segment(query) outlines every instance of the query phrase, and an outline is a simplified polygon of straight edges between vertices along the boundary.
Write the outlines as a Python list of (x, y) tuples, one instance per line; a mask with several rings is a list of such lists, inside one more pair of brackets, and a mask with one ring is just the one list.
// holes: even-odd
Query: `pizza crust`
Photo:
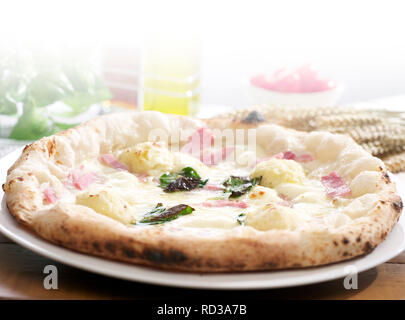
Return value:
[(369, 181), (375, 182), (374, 197), (377, 201), (374, 206), (349, 223), (339, 227), (314, 226), (294, 231), (288, 230), (276, 230), (260, 231), (250, 227), (239, 227), (223, 230), (207, 229), (193, 230), (158, 226), (130, 227), (96, 212), (88, 207), (66, 203), (51, 205), (44, 203), (41, 187), (48, 182), (55, 187), (63, 189), (62, 182), (69, 170), (86, 159), (97, 157), (101, 154), (127, 148), (148, 140), (149, 131), (159, 129), (163, 133), (181, 135), (181, 131), (192, 130), (207, 124), (212, 127), (212, 121), (203, 122), (196, 119), (153, 112), (143, 112), (130, 114), (115, 114), (92, 120), (78, 127), (38, 141), (26, 147), (18, 160), (8, 171), (7, 181), (3, 186), (9, 211), (19, 221), (44, 238), (56, 244), (82, 252), (108, 258), (165, 269), (200, 272), (267, 270), (316, 266), (349, 259), (369, 252), (384, 240), (398, 220), (402, 210), (402, 202), (387, 174), (381, 161), (368, 154), (349, 138), (322, 132), (302, 133), (272, 125), (263, 124), (258, 127), (257, 143), (264, 145), (275, 153), (291, 149), (309, 150), (325, 164), (313, 169), (309, 163), (307, 169), (314, 175), (320, 176), (328, 170), (336, 170), (348, 181), (359, 196), (370, 191)]

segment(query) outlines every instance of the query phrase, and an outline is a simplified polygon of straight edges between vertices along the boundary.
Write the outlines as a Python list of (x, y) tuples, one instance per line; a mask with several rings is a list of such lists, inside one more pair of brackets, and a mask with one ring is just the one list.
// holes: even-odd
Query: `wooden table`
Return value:
[[(153, 300), (167, 298), (183, 300), (189, 298), (194, 299), (205, 298), (226, 297), (230, 299), (245, 298), (247, 293), (243, 291), (214, 291), (181, 289), (156, 286), (114, 279), (79, 270), (62, 264), (43, 257), (23, 248), (0, 235), (0, 299), (134, 299)], [(252, 299), (286, 298), (291, 299), (405, 299), (405, 251), (393, 259), (377, 267), (359, 274), (358, 283), (358, 290), (344, 290), (342, 279), (311, 285), (284, 289), (262, 290), (249, 291), (248, 296)], [(43, 286), (43, 268), (50, 263), (58, 267), (58, 290), (46, 290)], [(405, 182), (405, 173), (399, 176)]]

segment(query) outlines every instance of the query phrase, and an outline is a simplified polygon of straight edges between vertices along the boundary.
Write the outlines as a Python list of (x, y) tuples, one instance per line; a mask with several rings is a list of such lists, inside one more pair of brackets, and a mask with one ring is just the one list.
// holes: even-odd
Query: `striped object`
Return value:
[(298, 130), (303, 131), (326, 131), (348, 135), (352, 138), (366, 150), (384, 161), (390, 171), (395, 172), (405, 171), (405, 113), (376, 110), (370, 110), (360, 109), (353, 107), (322, 107), (300, 108), (287, 108), (279, 106), (253, 106), (248, 108), (236, 110), (219, 116), (222, 117), (230, 118), (236, 121), (241, 120), (254, 110), (260, 112), (268, 122), (274, 123)]

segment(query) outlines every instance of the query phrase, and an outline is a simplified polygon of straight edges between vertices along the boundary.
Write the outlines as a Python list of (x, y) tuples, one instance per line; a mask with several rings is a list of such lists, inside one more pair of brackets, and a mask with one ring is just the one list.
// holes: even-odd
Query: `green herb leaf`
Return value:
[(244, 213), (240, 213), (242, 214), (239, 214), (237, 218), (237, 222), (242, 226), (246, 225), (245, 224), (246, 218), (246, 214)]
[(209, 179), (203, 180), (193, 168), (189, 167), (185, 167), (178, 173), (173, 173), (163, 174), (160, 178), (160, 187), (164, 189), (165, 192), (188, 191), (197, 188), (203, 188)]
[(146, 214), (142, 220), (138, 223), (149, 224), (160, 224), (176, 219), (181, 216), (191, 214), (195, 209), (187, 205), (181, 204), (167, 209), (163, 207), (162, 203), (158, 203), (150, 212)]
[(202, 178), (198, 175), (198, 174), (193, 168), (189, 167), (184, 167), (186, 168), (183, 168), (179, 174), (186, 177), (194, 177), (200, 179)]
[(260, 182), (261, 178), (255, 178), (249, 179), (248, 177), (244, 177), (232, 176), (226, 180), (223, 184), (225, 187), (224, 193), (229, 193), (229, 197), (232, 198), (237, 198), (251, 190), (252, 187), (256, 185)]

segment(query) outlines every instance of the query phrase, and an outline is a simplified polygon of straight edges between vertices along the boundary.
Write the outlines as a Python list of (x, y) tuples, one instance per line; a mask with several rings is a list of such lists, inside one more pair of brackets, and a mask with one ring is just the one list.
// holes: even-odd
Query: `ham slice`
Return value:
[(206, 190), (212, 191), (216, 191), (223, 190), (223, 187), (219, 185), (210, 184), (206, 184), (203, 189)]
[(214, 143), (214, 135), (213, 133), (210, 129), (202, 127), (198, 129), (191, 135), (191, 136), (186, 144), (182, 147), (181, 152), (184, 152), (189, 153), (195, 155), (200, 155), (202, 151), (203, 152), (205, 148), (212, 146)]
[[(299, 154), (298, 155), (293, 152), (289, 151), (284, 151), (286, 152), (279, 153), (273, 156), (273, 158), (280, 159), (294, 160), (298, 162), (309, 162), (314, 160), (314, 158), (311, 154), (307, 153)], [(264, 158), (260, 160), (259, 161), (259, 162), (270, 159), (268, 158)]]
[(75, 170), (72, 174), (72, 178), (73, 184), (77, 189), (81, 190), (85, 190), (86, 188), (97, 180), (97, 174), (93, 172), (83, 174)]
[(295, 160), (296, 156), (296, 154), (290, 151), (286, 151), (284, 152), (283, 153), (283, 158), (281, 159), (294, 160)]
[(293, 208), (294, 204), (293, 203), (289, 201), (287, 196), (283, 194), (279, 194), (279, 196), (283, 201), (278, 202), (277, 204), (283, 206)]
[(215, 165), (222, 161), (226, 160), (233, 151), (235, 147), (231, 146), (229, 147), (224, 147), (220, 150), (212, 151), (207, 152), (200, 157), (200, 159), (204, 164), (209, 165)]
[(44, 190), (44, 196), (46, 201), (51, 204), (55, 203), (57, 201), (57, 197), (53, 188), (49, 187)]
[(214, 200), (212, 201), (208, 201), (203, 203), (202, 205), (205, 207), (230, 207), (243, 208), (243, 209), (248, 207), (246, 203), (242, 201), (238, 201), (222, 200)]
[(144, 173), (140, 173), (136, 175), (138, 179), (142, 182), (147, 182), (148, 180), (148, 174)]
[(198, 143), (201, 149), (203, 149), (206, 147), (212, 146), (214, 143), (214, 136), (213, 132), (209, 129), (207, 128), (201, 127), (192, 135), (189, 141), (195, 144)]
[(235, 147), (223, 147), (222, 149), (213, 151), (209, 150), (214, 144), (214, 134), (210, 129), (202, 127), (196, 130), (189, 139), (187, 143), (181, 148), (181, 152), (189, 153), (200, 160), (202, 162), (207, 165), (213, 165), (217, 164), (221, 161), (226, 160), (233, 151)]
[(111, 167), (116, 169), (129, 171), (129, 167), (124, 164), (120, 162), (116, 159), (114, 155), (110, 154), (104, 154), (100, 156), (100, 161), (105, 164)]
[(80, 190), (84, 190), (85, 189), (90, 185), (99, 179), (99, 178), (98, 174), (94, 172), (84, 173), (79, 169), (75, 169), (72, 173), (69, 173), (69, 174), (65, 182), (64, 181), (65, 186), (73, 186)]
[(322, 184), (324, 185), (326, 192), (329, 197), (334, 198), (341, 196), (347, 196), (351, 194), (351, 190), (350, 189), (344, 182), (340, 176), (334, 171), (328, 175), (321, 178)]
[(303, 154), (297, 155), (295, 160), (299, 162), (310, 162), (314, 160), (314, 158), (311, 154), (307, 153), (305, 153)]

